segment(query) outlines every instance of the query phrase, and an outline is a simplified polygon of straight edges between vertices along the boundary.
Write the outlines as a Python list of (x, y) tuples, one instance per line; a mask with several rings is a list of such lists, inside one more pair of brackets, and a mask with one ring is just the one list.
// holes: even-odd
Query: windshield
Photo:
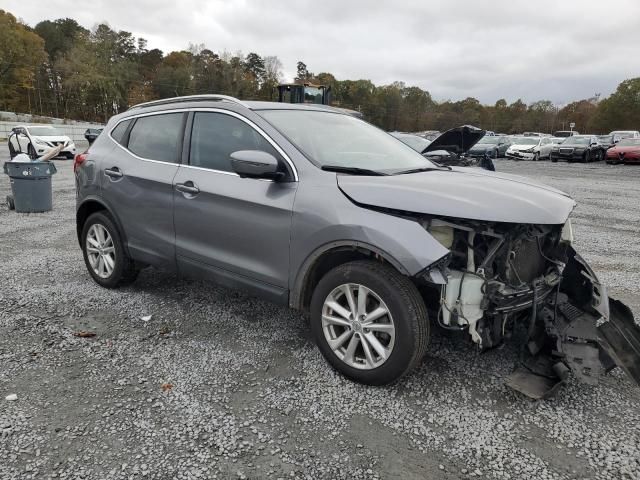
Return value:
[(630, 138), (629, 139), (625, 139), (621, 140), (616, 144), (619, 146), (640, 146), (640, 139)]
[(519, 137), (514, 139), (512, 143), (516, 145), (537, 145), (540, 141), (539, 137)]
[(63, 135), (62, 133), (53, 127), (45, 126), (36, 126), (34, 127), (28, 127), (28, 132), (33, 136), (56, 136)]
[(495, 136), (485, 136), (477, 143), (481, 144), (496, 145), (500, 143), (500, 141), (501, 137)]
[(336, 166), (371, 170), (384, 173), (391, 173), (420, 168), (439, 168), (405, 144), (382, 130), (352, 116), (327, 112), (300, 110), (265, 110), (257, 112), (292, 142), (317, 166)]
[(569, 137), (563, 142), (561, 143), (566, 144), (585, 145), (589, 145), (590, 141), (590, 137), (579, 137), (573, 136), (575, 137)]
[(398, 139), (413, 149), (418, 152), (421, 152), (432, 142), (416, 135), (404, 134), (397, 134), (391, 133), (391, 135)]

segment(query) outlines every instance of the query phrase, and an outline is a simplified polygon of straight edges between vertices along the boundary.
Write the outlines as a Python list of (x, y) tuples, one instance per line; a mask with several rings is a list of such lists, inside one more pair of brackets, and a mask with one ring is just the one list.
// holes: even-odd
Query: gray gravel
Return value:
[[(353, 384), (332, 372), (314, 346), (302, 315), (216, 286), (184, 281), (147, 269), (132, 286), (115, 291), (103, 290), (89, 280), (75, 236), (72, 162), (58, 161), (59, 174), (54, 177), (54, 211), (42, 214), (17, 214), (0, 207), (0, 478), (175, 479), (220, 478), (387, 478), (420, 479), (493, 478), (501, 479), (640, 478), (640, 390), (616, 370), (595, 388), (572, 381), (551, 401), (531, 402), (502, 385), (517, 359), (516, 350), (509, 345), (481, 355), (466, 341), (435, 334), (424, 362), (416, 372), (392, 388), (372, 388)], [(640, 312), (640, 255), (639, 242), (640, 167), (497, 161), (498, 170), (531, 176), (569, 192), (580, 202), (573, 216), (577, 246), (615, 295)], [(0, 179), (0, 199), (4, 199), (10, 183), (4, 175)], [(79, 338), (72, 334), (83, 330), (97, 333), (93, 338)], [(17, 394), (17, 401), (4, 400), (8, 394)]]

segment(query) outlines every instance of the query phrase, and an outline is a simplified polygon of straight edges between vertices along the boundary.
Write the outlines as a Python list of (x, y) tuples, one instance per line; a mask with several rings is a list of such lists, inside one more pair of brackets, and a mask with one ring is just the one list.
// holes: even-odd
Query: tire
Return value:
[(493, 152), (492, 158), (494, 159), (498, 159), (499, 155), (499, 153), (497, 149)]
[(584, 163), (589, 163), (591, 160), (591, 152), (588, 150), (587, 150), (584, 155), (583, 160)]
[(534, 155), (533, 161), (537, 162), (538, 161), (540, 160), (540, 154), (539, 152), (535, 152)]
[[(429, 324), (425, 305), (415, 285), (407, 278), (389, 266), (372, 261), (366, 260), (345, 263), (328, 272), (320, 281), (314, 290), (311, 302), (311, 327), (317, 345), (325, 358), (333, 368), (354, 381), (369, 385), (386, 385), (398, 380), (412, 370), (424, 356), (429, 338)], [(356, 316), (359, 321), (345, 321), (348, 308), (342, 308), (342, 315), (328, 306), (327, 302), (348, 304), (345, 292), (346, 287), (357, 289), (352, 291), (353, 305), (357, 306), (362, 286), (367, 293), (365, 311), (368, 315), (381, 308), (389, 313), (376, 318), (381, 322), (367, 323), (356, 307)], [(328, 340), (340, 338), (346, 334), (346, 339), (334, 350)], [(325, 321), (325, 318), (333, 318), (351, 326), (338, 325)], [(352, 343), (356, 344), (353, 355), (347, 356)], [(385, 348), (385, 357), (378, 354), (380, 346)], [(378, 347), (372, 347), (376, 342), (366, 340), (374, 335)], [(366, 356), (365, 345), (372, 354)], [(339, 355), (350, 358), (351, 362), (342, 359)]]
[[(133, 260), (129, 258), (124, 249), (120, 234), (114, 222), (108, 213), (101, 212), (97, 212), (89, 216), (84, 225), (82, 231), (81, 242), (85, 264), (89, 273), (95, 282), (106, 288), (116, 288), (133, 282), (137, 277), (139, 270)], [(96, 248), (88, 246), (88, 236), (102, 229), (107, 232), (112, 242), (105, 242), (103, 252), (107, 252), (110, 247), (111, 251), (106, 254), (113, 253), (110, 257), (113, 265), (111, 271), (108, 271), (108, 266), (103, 269), (94, 267), (90, 259), (90, 255), (94, 258), (103, 256), (102, 266), (109, 265), (103, 255), (88, 251), (91, 248)], [(100, 275), (99, 270), (102, 270), (105, 275)], [(100, 265), (99, 260), (96, 259), (98, 266)], [(95, 226), (96, 230), (91, 230)]]
[(15, 210), (15, 206), (14, 199), (11, 195), (7, 195), (6, 197), (6, 201), (8, 209), (11, 210)]

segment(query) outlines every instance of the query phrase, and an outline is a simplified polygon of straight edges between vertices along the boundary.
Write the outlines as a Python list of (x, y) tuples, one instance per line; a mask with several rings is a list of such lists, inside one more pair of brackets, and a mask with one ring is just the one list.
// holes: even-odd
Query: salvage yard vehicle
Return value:
[(631, 138), (640, 138), (640, 133), (639, 131), (627, 130), (621, 130), (617, 131), (613, 131), (608, 135), (615, 136), (620, 139)]
[(472, 157), (481, 157), (488, 156), (495, 159), (505, 156), (507, 149), (512, 145), (512, 138), (505, 136), (488, 136), (486, 135), (476, 143), (473, 147), (469, 149), (466, 155)]
[(593, 161), (599, 161), (603, 159), (606, 150), (604, 146), (599, 143), (597, 137), (592, 135), (577, 135), (569, 137), (560, 144), (554, 145), (551, 151), (551, 162), (564, 161), (571, 162), (575, 161), (587, 163)]
[(628, 138), (620, 140), (615, 146), (608, 149), (606, 153), (606, 163), (611, 164), (620, 164), (618, 163), (631, 164), (640, 163), (640, 138)]
[(553, 134), (554, 137), (561, 137), (565, 138), (566, 137), (570, 137), (575, 135), (579, 135), (579, 132), (574, 130), (566, 131), (567, 130), (564, 130), (560, 131), (555, 131)]
[(530, 136), (526, 137), (515, 137), (511, 139), (511, 144), (506, 151), (506, 157), (513, 159), (530, 160), (537, 161), (543, 158), (549, 158), (553, 145), (552, 137), (545, 137)]
[(103, 130), (102, 128), (87, 128), (85, 132), (84, 131), (84, 136), (88, 143), (91, 144), (95, 141), (96, 138), (100, 135)]
[[(351, 379), (370, 385), (390, 384), (412, 370), (425, 355), (432, 327), (465, 331), (480, 350), (488, 350), (507, 340), (513, 330), (523, 331), (521, 364), (507, 380), (509, 386), (535, 398), (546, 397), (566, 380), (569, 370), (582, 380), (591, 382), (617, 364), (640, 383), (640, 332), (628, 307), (608, 297), (606, 289), (573, 247), (570, 215), (576, 204), (567, 194), (524, 178), (474, 169), (438, 166), (387, 133), (340, 110), (324, 106), (242, 101), (221, 95), (204, 95), (147, 102), (111, 118), (103, 133), (85, 154), (78, 155), (74, 164), (77, 192), (77, 234), (89, 275), (102, 287), (113, 288), (133, 282), (141, 268), (149, 265), (191, 277), (208, 279), (309, 313), (312, 331), (321, 353), (334, 368)], [(441, 140), (442, 145), (485, 132), (471, 127), (462, 127)]]
[(76, 151), (75, 143), (66, 135), (65, 135), (52, 126), (43, 125), (21, 126), (13, 127), (12, 132), (16, 134), (9, 139), (9, 147), (11, 158), (18, 152), (23, 152), (28, 154), (32, 159), (40, 157), (48, 153), (58, 146), (62, 145), (61, 156), (65, 156), (70, 159), (74, 158)]

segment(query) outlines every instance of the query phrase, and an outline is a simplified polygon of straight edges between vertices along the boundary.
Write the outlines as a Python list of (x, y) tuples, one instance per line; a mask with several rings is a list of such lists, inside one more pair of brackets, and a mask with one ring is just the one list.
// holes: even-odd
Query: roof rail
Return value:
[(129, 110), (151, 106), (162, 105), (192, 101), (229, 101), (243, 106), (249, 108), (247, 104), (236, 98), (231, 96), (215, 94), (200, 94), (198, 95), (192, 95), (168, 98), (151, 101), (138, 104), (131, 106)]

